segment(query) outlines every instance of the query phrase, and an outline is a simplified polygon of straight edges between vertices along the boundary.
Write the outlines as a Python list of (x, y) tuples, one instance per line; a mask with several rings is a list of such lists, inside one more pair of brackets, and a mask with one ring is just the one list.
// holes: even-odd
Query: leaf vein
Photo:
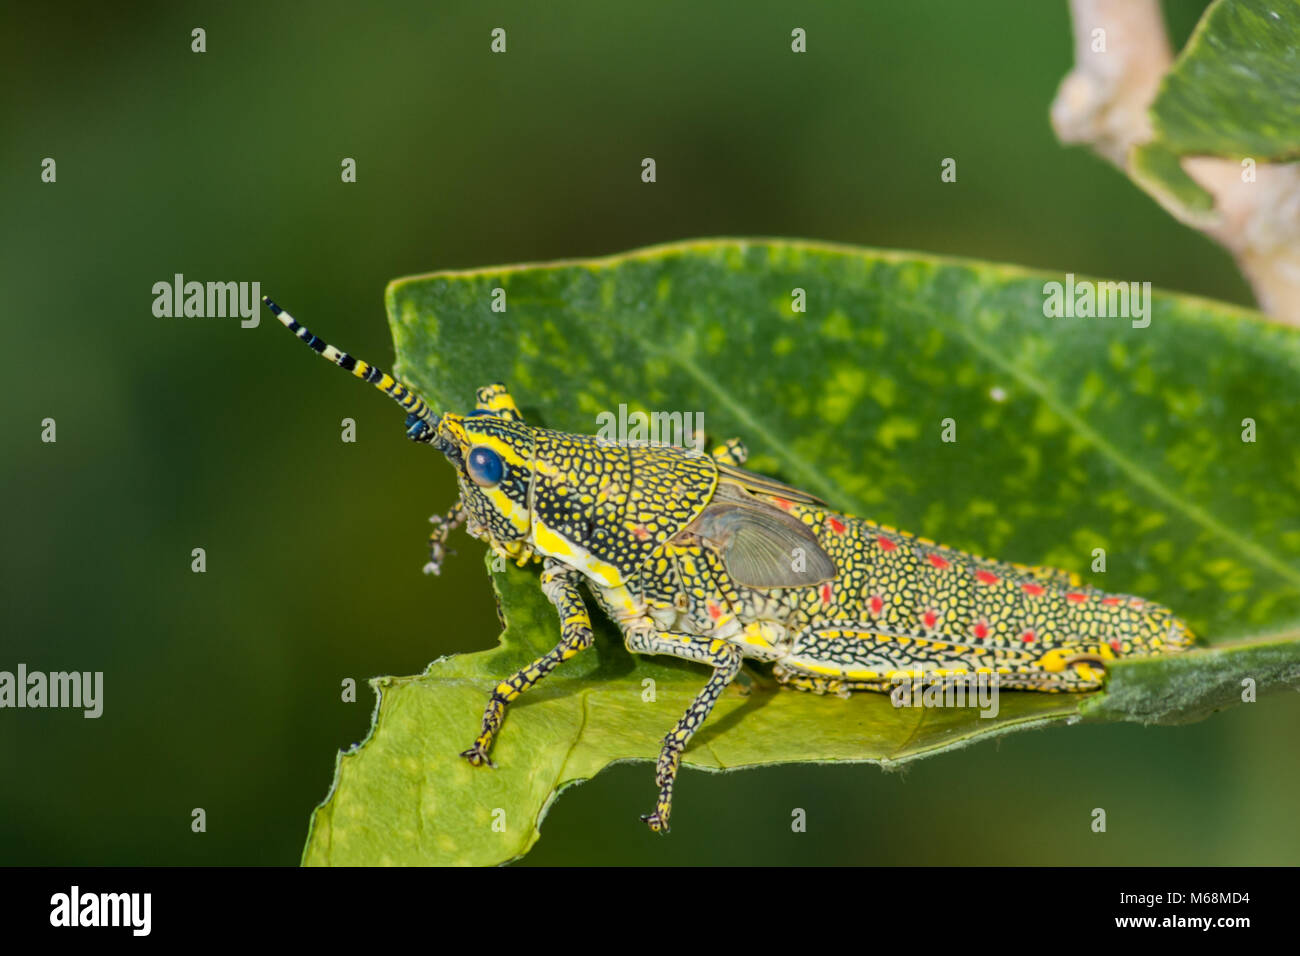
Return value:
[(1172, 509), (1180, 513), (1227, 543), (1259, 565), (1272, 571), (1300, 589), (1300, 572), (1265, 548), (1238, 534), (1200, 507), (1179, 495), (1148, 470), (1132, 460), (1079, 416), (1044, 383), (1022, 366), (1005, 359), (992, 347), (975, 336), (962, 324), (948, 319), (948, 324), (973, 348), (992, 364), (1014, 378), (1035, 394), (1072, 429), (1138, 484)]

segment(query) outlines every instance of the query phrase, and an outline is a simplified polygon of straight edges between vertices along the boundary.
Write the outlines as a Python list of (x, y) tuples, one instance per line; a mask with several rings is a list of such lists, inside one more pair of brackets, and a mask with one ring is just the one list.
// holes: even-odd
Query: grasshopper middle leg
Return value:
[(667, 832), (673, 792), (682, 754), (692, 736), (708, 716), (725, 688), (739, 673), (743, 659), (738, 646), (721, 640), (673, 633), (633, 630), (626, 634), (626, 646), (635, 653), (666, 654), (708, 664), (714, 668), (714, 673), (674, 727), (666, 736), (656, 766), (656, 782), (659, 788), (655, 811), (641, 817), (655, 832)]

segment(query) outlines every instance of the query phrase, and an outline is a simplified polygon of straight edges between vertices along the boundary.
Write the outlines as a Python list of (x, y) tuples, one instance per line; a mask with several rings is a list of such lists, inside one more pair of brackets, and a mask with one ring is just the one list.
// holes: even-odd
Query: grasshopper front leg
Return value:
[(589, 615), (578, 587), (582, 575), (552, 559), (546, 559), (541, 577), (541, 586), (544, 594), (556, 608), (561, 621), (561, 641), (549, 652), (498, 684), (493, 691), (482, 719), (481, 731), (471, 748), (461, 753), (473, 765), (491, 764), (488, 754), (494, 738), (502, 723), (506, 705), (535, 685), (559, 664), (573, 657), (593, 643), (593, 634)]
[(747, 448), (741, 439), (733, 437), (715, 448), (711, 453), (713, 458), (720, 463), (737, 466), (743, 466), (749, 457)]
[(440, 574), (443, 559), (446, 553), (446, 541), (453, 530), (465, 523), (467, 517), (463, 503), (459, 498), (445, 515), (432, 515), (429, 520), (433, 528), (429, 536), (429, 551), (430, 559), (423, 567), (423, 573), (436, 575)]
[(503, 383), (494, 383), (480, 388), (476, 392), (476, 411), (487, 412), (516, 421), (523, 421), (522, 416), (515, 402)]
[(635, 653), (666, 654), (707, 664), (714, 668), (714, 673), (674, 727), (665, 737), (656, 766), (656, 783), (659, 789), (655, 810), (641, 817), (653, 831), (668, 833), (673, 792), (682, 754), (692, 736), (709, 715), (721, 694), (740, 671), (743, 660), (739, 647), (725, 641), (689, 635), (645, 630), (631, 630), (626, 635), (626, 646)]

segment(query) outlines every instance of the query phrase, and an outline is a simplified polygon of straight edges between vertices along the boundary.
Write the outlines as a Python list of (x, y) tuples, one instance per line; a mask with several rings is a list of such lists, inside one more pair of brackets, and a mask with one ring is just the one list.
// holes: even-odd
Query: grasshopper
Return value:
[(630, 652), (681, 657), (713, 669), (702, 690), (664, 739), (656, 765), (657, 800), (653, 811), (641, 817), (654, 831), (666, 832), (682, 753), (746, 658), (772, 663), (774, 677), (784, 685), (821, 694), (889, 690), (901, 681), (981, 677), (1011, 691), (1078, 692), (1100, 688), (1106, 662), (1123, 656), (1181, 651), (1195, 642), (1186, 625), (1160, 604), (1090, 588), (1071, 572), (986, 559), (838, 511), (811, 494), (745, 469), (746, 448), (735, 438), (708, 454), (673, 446), (635, 445), (528, 425), (503, 384), (480, 388), (469, 414), (436, 413), (409, 385), (327, 344), (266, 298), (270, 311), (314, 351), (395, 399), (406, 412), (406, 436), (441, 451), (456, 470), (460, 498), (444, 517), (435, 517), (427, 571), (438, 573), (448, 533), (461, 524), (500, 556), (522, 565), (541, 562), (540, 587), (559, 615), (560, 639), (552, 650), (493, 687), (475, 741), (462, 755), (474, 766), (492, 765), (488, 755), (509, 704), (594, 641), (583, 587), (620, 630)]

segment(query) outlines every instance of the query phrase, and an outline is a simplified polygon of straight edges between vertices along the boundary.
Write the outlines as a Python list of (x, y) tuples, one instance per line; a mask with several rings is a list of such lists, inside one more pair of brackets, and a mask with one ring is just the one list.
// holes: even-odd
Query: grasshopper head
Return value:
[(436, 444), (455, 468), (470, 532), (489, 541), (507, 554), (517, 557), (526, 550), (525, 542), (530, 532), (529, 496), (532, 482), (533, 429), (516, 418), (489, 411), (476, 411), (464, 416), (449, 414), (441, 416)]
[(444, 453), (456, 469), (469, 532), (488, 540), (496, 550), (520, 559), (532, 552), (527, 542), (530, 530), (530, 508), (534, 431), (525, 424), (504, 386), (497, 383), (478, 390), (478, 408), (465, 416), (435, 413), (413, 388), (376, 367), (325, 342), (266, 297), (265, 305), (286, 328), (321, 356), (385, 393), (406, 411), (406, 434), (412, 441), (431, 445)]

